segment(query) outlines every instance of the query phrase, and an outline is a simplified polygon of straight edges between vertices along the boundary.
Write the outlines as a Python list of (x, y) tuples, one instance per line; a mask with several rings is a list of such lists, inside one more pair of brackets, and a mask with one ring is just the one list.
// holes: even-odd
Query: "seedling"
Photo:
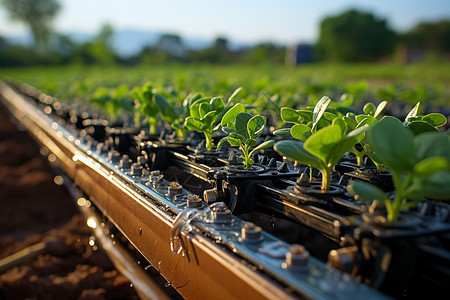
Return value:
[(408, 114), (403, 124), (411, 129), (415, 136), (416, 135), (426, 132), (435, 132), (439, 130), (437, 128), (442, 126), (446, 124), (447, 118), (443, 115), (439, 113), (431, 113), (424, 116), (418, 116), (418, 112), (420, 107), (420, 102), (418, 102), (412, 110)]
[(124, 110), (132, 112), (132, 104), (128, 96), (128, 86), (124, 85), (121, 85), (111, 92), (107, 88), (101, 87), (97, 89), (93, 97), (91, 98), (91, 102), (96, 104), (102, 108), (106, 114), (112, 118), (112, 120), (117, 120), (122, 112)]
[(346, 134), (346, 127), (343, 119), (335, 119), (332, 124), (316, 132), (307, 138), (305, 142), (289, 140), (280, 141), (275, 144), (274, 149), (283, 155), (302, 163), (316, 168), (321, 172), (322, 176), (321, 190), (326, 191), (330, 188), (331, 173), (334, 166), (346, 152), (350, 150), (357, 141), (357, 137), (368, 129), (368, 126), (363, 126)]
[(182, 140), (184, 137), (184, 118), (180, 118), (173, 104), (169, 102), (166, 96), (161, 93), (154, 94), (155, 103), (157, 104), (161, 118), (162, 119), (170, 123), (171, 127), (176, 131), (178, 138)]
[[(349, 130), (353, 130), (361, 127), (365, 125), (372, 126), (378, 122), (378, 119), (381, 113), (387, 104), (387, 101), (382, 101), (377, 107), (372, 103), (367, 103), (363, 108), (364, 114), (356, 115), (349, 113), (345, 116), (343, 118)], [(369, 157), (380, 171), (384, 169), (381, 163), (377, 159), (370, 151), (365, 140), (365, 133), (363, 133), (358, 137), (358, 141), (362, 148), (363, 149), (357, 149), (355, 145), (351, 151), (357, 157), (357, 163), (360, 167), (362, 159), (365, 155)]]
[(211, 151), (214, 147), (214, 145), (212, 137), (212, 133), (219, 130), (220, 126), (216, 126), (215, 124), (217, 120), (220, 115), (224, 110), (224, 103), (222, 99), (218, 97), (211, 98), (202, 98), (195, 101), (191, 104), (189, 110), (190, 116), (186, 118), (185, 123), (186, 128), (197, 131), (201, 132), (205, 135), (206, 143), (206, 150)]
[(328, 126), (337, 117), (335, 114), (325, 111), (332, 100), (324, 95), (317, 103), (313, 111), (305, 109), (297, 110), (286, 107), (281, 108), (281, 117), (284, 122), (295, 124), (290, 128), (279, 129), (273, 132), (276, 136), (291, 136), (299, 140), (304, 141), (315, 132), (321, 128)]
[(243, 153), (243, 164), (245, 168), (249, 169), (254, 162), (252, 156), (255, 151), (261, 150), (270, 147), (274, 144), (274, 140), (269, 140), (262, 143), (258, 146), (252, 149), (257, 144), (257, 140), (260, 136), (266, 124), (266, 117), (259, 115), (254, 116), (248, 113), (244, 112), (245, 109), (243, 104), (236, 104), (226, 113), (222, 119), (222, 125), (228, 125), (222, 128), (222, 131), (229, 135), (221, 139), (217, 147), (219, 150), (226, 140), (231, 146), (235, 147), (239, 146)]
[(159, 109), (157, 104), (155, 101), (153, 91), (153, 86), (148, 83), (141, 87), (135, 87), (131, 92), (131, 96), (134, 100), (135, 108), (135, 123), (140, 125), (142, 120), (149, 125), (149, 134), (156, 134), (157, 116)]
[(353, 182), (347, 187), (350, 192), (357, 195), (361, 200), (382, 202), (386, 205), (388, 222), (393, 223), (397, 221), (401, 209), (414, 206), (426, 197), (437, 199), (450, 199), (450, 189), (450, 141), (447, 135), (437, 132), (422, 133), (416, 136), (397, 119), (393, 117), (385, 117), (367, 132), (368, 143), (375, 154), (391, 171), (395, 188), (395, 196), (392, 200), (380, 189), (367, 183)]

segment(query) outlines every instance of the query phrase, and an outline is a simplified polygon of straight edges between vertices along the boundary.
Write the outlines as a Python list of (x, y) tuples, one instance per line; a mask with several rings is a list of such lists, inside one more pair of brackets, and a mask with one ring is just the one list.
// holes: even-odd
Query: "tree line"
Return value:
[[(244, 48), (232, 49), (225, 37), (217, 37), (209, 46), (202, 49), (190, 49), (185, 46), (181, 36), (169, 33), (161, 35), (157, 42), (146, 46), (137, 55), (125, 59), (117, 54), (112, 46), (114, 31), (111, 25), (104, 25), (92, 40), (82, 43), (76, 43), (68, 36), (53, 32), (51, 22), (58, 13), (61, 7), (57, 0), (0, 0), (0, 4), (7, 10), (11, 19), (21, 21), (29, 27), (34, 39), (34, 45), (30, 47), (10, 44), (0, 36), (0, 66), (54, 65), (63, 64), (116, 64), (177, 63), (200, 63), (223, 64), (241, 63), (268, 64), (281, 64), (285, 63), (286, 46), (267, 42)], [(354, 10), (349, 10), (337, 15), (324, 18), (320, 24), (319, 39), (312, 46), (312, 61), (339, 62), (369, 62), (392, 57), (399, 45), (410, 47), (438, 55), (450, 53), (450, 21), (446, 20), (430, 23), (421, 23), (404, 33), (398, 33), (391, 29), (386, 19), (379, 18), (371, 13)]]

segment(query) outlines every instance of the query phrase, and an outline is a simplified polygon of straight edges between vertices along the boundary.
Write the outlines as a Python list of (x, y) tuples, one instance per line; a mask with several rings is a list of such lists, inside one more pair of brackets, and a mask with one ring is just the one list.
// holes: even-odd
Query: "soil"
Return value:
[(0, 299), (139, 299), (129, 280), (117, 271), (105, 253), (99, 248), (89, 246), (90, 230), (77, 210), (74, 200), (64, 186), (55, 184), (55, 172), (44, 156), (40, 155), (40, 149), (33, 139), (24, 131), (19, 130), (18, 126), (12, 123), (4, 108), (0, 104), (0, 260), (25, 248), (45, 240), (49, 242), (45, 252), (32, 260), (13, 267), (0, 274)]

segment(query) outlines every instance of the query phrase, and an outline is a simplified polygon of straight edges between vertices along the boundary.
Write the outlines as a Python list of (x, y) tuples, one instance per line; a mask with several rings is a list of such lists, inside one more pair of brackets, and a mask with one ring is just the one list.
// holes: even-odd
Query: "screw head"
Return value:
[(247, 241), (257, 241), (261, 239), (261, 235), (262, 231), (261, 227), (258, 226), (251, 222), (245, 222), (241, 230), (241, 234), (242, 240)]

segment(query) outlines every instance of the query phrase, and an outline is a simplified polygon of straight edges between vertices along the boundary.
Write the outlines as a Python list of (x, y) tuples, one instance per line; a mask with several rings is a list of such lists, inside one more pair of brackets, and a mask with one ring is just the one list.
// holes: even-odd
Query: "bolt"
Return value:
[(189, 195), (187, 198), (187, 207), (190, 208), (198, 208), (202, 207), (202, 200), (196, 195)]
[(296, 183), (300, 186), (305, 187), (309, 187), (311, 184), (309, 179), (309, 175), (305, 173), (302, 173), (298, 179), (297, 179)]
[(203, 199), (204, 199), (206, 203), (211, 204), (217, 202), (217, 191), (214, 187), (214, 189), (210, 189), (204, 190), (203, 195)]
[(120, 153), (117, 151), (113, 150), (108, 153), (108, 155), (107, 160), (111, 162), (112, 163), (118, 163), (120, 160)]
[(310, 255), (309, 253), (304, 246), (298, 244), (295, 244), (291, 245), (290, 251), (286, 253), (286, 264), (288, 268), (301, 269), (307, 266)]
[(131, 175), (134, 176), (141, 176), (142, 174), (143, 167), (137, 163), (134, 163), (131, 167)]
[(335, 268), (344, 272), (351, 273), (354, 267), (355, 263), (355, 254), (358, 248), (354, 247), (348, 247), (346, 248), (341, 248), (336, 250), (332, 250), (329, 252), (328, 259), (328, 264)]
[(279, 168), (277, 170), (281, 173), (285, 173), (289, 172), (289, 170), (288, 166), (286, 162), (283, 162)]
[(155, 189), (160, 187), (159, 181), (165, 176), (158, 170), (153, 170), (155, 171), (151, 171), (149, 177), (149, 184), (151, 183)]
[(254, 223), (250, 222), (245, 222), (244, 225), (241, 230), (241, 234), (242, 240), (249, 241), (257, 241), (261, 240), (261, 234), (262, 230), (261, 227), (255, 225)]
[(231, 221), (231, 211), (226, 207), (215, 207), (213, 211), (213, 217), (214, 221), (219, 222), (223, 222), (223, 223)]
[(168, 188), (168, 193), (171, 197), (172, 196), (178, 195), (182, 193), (182, 187), (179, 183), (175, 182), (170, 182)]
[(122, 169), (130, 169), (131, 167), (131, 163), (132, 163), (131, 159), (129, 159), (128, 155), (123, 155), (122, 158), (119, 163), (119, 168)]

